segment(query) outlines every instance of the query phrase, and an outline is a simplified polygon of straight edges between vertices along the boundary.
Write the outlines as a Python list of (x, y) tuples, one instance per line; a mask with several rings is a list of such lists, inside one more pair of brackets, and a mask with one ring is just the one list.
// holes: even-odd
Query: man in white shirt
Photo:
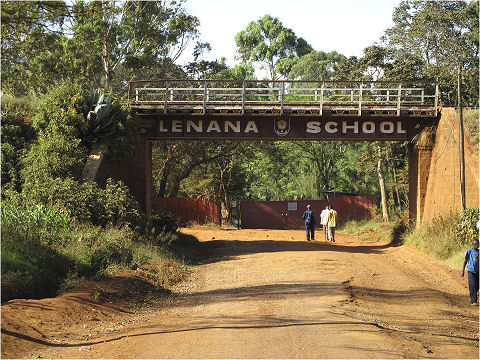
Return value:
[(327, 220), (329, 209), (328, 203), (325, 208), (321, 213), (320, 218), (321, 224), (323, 227), (324, 236), (324, 240), (327, 241)]

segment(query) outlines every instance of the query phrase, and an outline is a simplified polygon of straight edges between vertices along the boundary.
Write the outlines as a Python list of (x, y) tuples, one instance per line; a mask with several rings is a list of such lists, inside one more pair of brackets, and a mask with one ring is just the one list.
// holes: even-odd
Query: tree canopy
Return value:
[(305, 55), (311, 51), (312, 47), (302, 38), (297, 37), (291, 29), (284, 27), (280, 20), (269, 15), (266, 15), (256, 21), (250, 22), (245, 30), (240, 31), (235, 37), (237, 47), (237, 51), (241, 60), (245, 62), (251, 61), (260, 63), (262, 69), (268, 71), (272, 80), (276, 80), (281, 76), (285, 77), (288, 73), (296, 58)]
[[(66, 163), (70, 176), (78, 177), (86, 155), (99, 136), (85, 136), (86, 126), (76, 109), (77, 89), (104, 89), (124, 101), (128, 81), (134, 79), (184, 78), (193, 79), (254, 80), (257, 66), (267, 72), (270, 80), (387, 80), (410, 81), (430, 79), (439, 81), (442, 104), (455, 105), (457, 70), (463, 68), (464, 103), (478, 105), (479, 41), (479, 1), (430, 1), (408, 0), (400, 2), (392, 14), (394, 24), (379, 41), (366, 47), (361, 56), (347, 57), (336, 51), (327, 52), (314, 48), (277, 18), (267, 14), (251, 22), (234, 37), (238, 58), (234, 66), (227, 66), (225, 58), (204, 61), (202, 55), (215, 46), (201, 41), (200, 20), (186, 11), (183, 0), (143, 1), (102, 0), (98, 1), (71, 1), (1, 1), (1, 41), (2, 92), (12, 98), (42, 99), (38, 107), (31, 106), (26, 114), (16, 99), (2, 108), (2, 185), (21, 192), (22, 181), (61, 174)], [(154, 145), (154, 185), (157, 196), (198, 196), (220, 199), (227, 209), (232, 199), (283, 200), (324, 197), (323, 191), (334, 187), (338, 190), (362, 194), (378, 194), (384, 185), (390, 206), (406, 205), (407, 152), (405, 143), (279, 142), (196, 142), (166, 141)], [(118, 134), (127, 134), (122, 147), (128, 149), (135, 137), (131, 117), (119, 121)], [(188, 44), (193, 44), (193, 61), (179, 65), (180, 56), (188, 50)], [(53, 103), (46, 100), (45, 93), (52, 97)], [(333, 174), (333, 166), (339, 171)]]

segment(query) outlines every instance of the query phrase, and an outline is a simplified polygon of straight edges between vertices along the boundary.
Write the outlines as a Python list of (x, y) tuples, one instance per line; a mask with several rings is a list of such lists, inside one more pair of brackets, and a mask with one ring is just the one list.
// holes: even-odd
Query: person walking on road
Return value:
[(465, 268), (467, 265), (468, 278), (470, 298), (471, 305), (478, 305), (479, 278), (479, 239), (474, 239), (472, 243), (472, 248), (468, 249), (466, 253), (465, 258), (462, 269), (461, 276), (464, 277)]
[(329, 205), (329, 211), (327, 216), (328, 236), (328, 240), (331, 242), (335, 242), (335, 229), (337, 225), (338, 219), (338, 215), (336, 211), (334, 209), (332, 205)]
[(329, 210), (329, 205), (327, 204), (325, 208), (321, 213), (320, 216), (321, 224), (323, 227), (324, 236), (324, 240), (327, 241), (328, 237), (328, 233), (327, 229), (328, 229), (327, 223), (327, 219)]
[(310, 237), (313, 242), (315, 239), (314, 233), (315, 229), (315, 220), (313, 212), (310, 205), (307, 205), (307, 209), (304, 213), (302, 217), (305, 221), (306, 237), (306, 241), (310, 241)]

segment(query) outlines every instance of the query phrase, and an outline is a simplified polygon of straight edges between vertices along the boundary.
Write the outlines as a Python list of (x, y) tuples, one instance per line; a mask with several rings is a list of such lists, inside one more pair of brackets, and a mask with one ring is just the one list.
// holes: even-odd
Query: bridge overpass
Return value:
[[(319, 82), (289, 81), (163, 80), (153, 81), (130, 81), (128, 94), (142, 140), (134, 150), (130, 159), (125, 159), (119, 164), (105, 164), (99, 183), (109, 177), (123, 180), (129, 186), (148, 216), (152, 214), (153, 207), (152, 190), (152, 141), (166, 139), (186, 139), (287, 140), (398, 141), (411, 140), (427, 126), (436, 125), (441, 115), (438, 106), (439, 92), (437, 82), (389, 82), (325, 81)], [(409, 211), (411, 219), (421, 221), (425, 200), (432, 148), (409, 142)]]
[(158, 138), (219, 139), (322, 140), (409, 140), (438, 117), (438, 84), (434, 82), (421, 82), (411, 83), (403, 82), (349, 81), (266, 81), (188, 80), (142, 80), (129, 82), (129, 98), (145, 138), (154, 139)]

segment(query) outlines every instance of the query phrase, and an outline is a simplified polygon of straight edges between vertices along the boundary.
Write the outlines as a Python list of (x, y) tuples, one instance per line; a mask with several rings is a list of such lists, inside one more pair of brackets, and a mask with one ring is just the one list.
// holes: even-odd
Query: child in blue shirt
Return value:
[(479, 240), (474, 239), (472, 243), (472, 248), (468, 249), (465, 256), (465, 262), (464, 260), (461, 276), (464, 277), (465, 268), (468, 262), (467, 272), (468, 270), (468, 278), (470, 295), (471, 305), (478, 305), (478, 299), (477, 294), (479, 290)]

